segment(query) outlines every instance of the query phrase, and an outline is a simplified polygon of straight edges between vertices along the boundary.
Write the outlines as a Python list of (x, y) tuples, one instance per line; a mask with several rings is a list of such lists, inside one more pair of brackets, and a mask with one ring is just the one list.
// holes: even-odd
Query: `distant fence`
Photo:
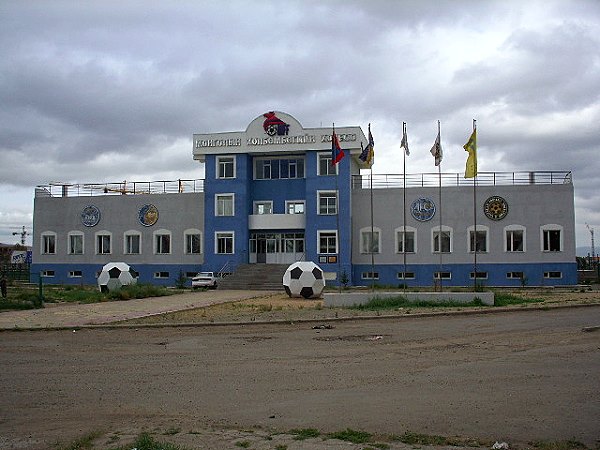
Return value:
[[(402, 174), (373, 174), (372, 185), (373, 189), (402, 188), (405, 184), (408, 188), (421, 187), (437, 187), (441, 183), (442, 187), (451, 186), (473, 186), (474, 178), (465, 179), (463, 173), (442, 173), (440, 177), (439, 173), (422, 173), (418, 174), (406, 174), (406, 180)], [(477, 186), (518, 185), (572, 184), (572, 171), (536, 171), (534, 172), (479, 172), (476, 178)], [(352, 175), (352, 189), (368, 189), (371, 184), (370, 175)]]
[(35, 197), (52, 197), (116, 195), (156, 194), (198, 192), (204, 192), (204, 179), (180, 179), (178, 180), (134, 182), (98, 183), (72, 184), (55, 182), (44, 185), (40, 185), (36, 186)]

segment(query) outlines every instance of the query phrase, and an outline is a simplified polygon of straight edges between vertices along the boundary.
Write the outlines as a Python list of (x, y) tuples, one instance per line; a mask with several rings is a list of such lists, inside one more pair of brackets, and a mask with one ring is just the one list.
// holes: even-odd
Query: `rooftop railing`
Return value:
[[(463, 173), (421, 173), (419, 174), (406, 174), (406, 181), (402, 174), (387, 175), (383, 174), (373, 174), (372, 185), (374, 189), (398, 188), (431, 187), (438, 187), (441, 183), (442, 187), (459, 186), (473, 186), (474, 178), (465, 179)], [(526, 185), (572, 184), (572, 176), (571, 171), (537, 171), (533, 172), (479, 172), (476, 180), (477, 186)], [(352, 175), (352, 189), (368, 189), (371, 184), (370, 175)]]
[(35, 193), (35, 197), (70, 197), (85, 196), (118, 195), (155, 194), (196, 192), (203, 192), (204, 188), (204, 179), (178, 179), (180, 180), (136, 182), (96, 183), (76, 184), (67, 183), (53, 182), (46, 185), (40, 185), (36, 186)]

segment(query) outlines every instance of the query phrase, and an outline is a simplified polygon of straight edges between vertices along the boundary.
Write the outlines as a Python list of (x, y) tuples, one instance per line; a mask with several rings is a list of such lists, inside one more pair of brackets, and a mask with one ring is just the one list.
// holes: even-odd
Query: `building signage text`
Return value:
[[(249, 137), (246, 140), (246, 146), (276, 145), (289, 144), (312, 144), (317, 142), (317, 136), (313, 135), (305, 134), (304, 135), (286, 136)], [(219, 147), (234, 147), (242, 145), (242, 138), (218, 138), (216, 139), (196, 139), (194, 148)], [(350, 133), (337, 134), (340, 142), (355, 142), (357, 138), (356, 134)], [(332, 134), (322, 134), (320, 137), (320, 142), (323, 143), (331, 142)]]

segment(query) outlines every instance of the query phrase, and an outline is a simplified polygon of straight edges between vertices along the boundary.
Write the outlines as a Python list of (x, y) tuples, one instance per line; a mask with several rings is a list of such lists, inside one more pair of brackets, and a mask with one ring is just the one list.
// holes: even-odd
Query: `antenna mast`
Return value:
[(592, 265), (595, 265), (596, 260), (595, 256), (595, 252), (594, 233), (594, 229), (589, 226), (590, 225), (586, 223), (586, 226), (591, 236), (591, 251)]

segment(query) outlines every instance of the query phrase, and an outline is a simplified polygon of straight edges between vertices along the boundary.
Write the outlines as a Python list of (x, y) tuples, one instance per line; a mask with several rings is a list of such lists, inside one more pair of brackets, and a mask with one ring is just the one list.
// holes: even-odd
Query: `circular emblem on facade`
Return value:
[(147, 204), (142, 207), (139, 211), (138, 217), (140, 223), (144, 226), (148, 227), (153, 225), (157, 222), (159, 215), (158, 210), (155, 206), (151, 204)]
[(492, 220), (501, 220), (505, 218), (508, 213), (508, 205), (505, 199), (499, 196), (492, 196), (487, 199), (484, 204), (484, 212), (487, 217)]
[(434, 217), (436, 210), (435, 204), (431, 199), (422, 197), (414, 201), (411, 205), (411, 214), (413, 218), (419, 221), (425, 222), (430, 220)]
[(99, 223), (101, 216), (100, 210), (96, 206), (92, 205), (88, 205), (82, 210), (81, 215), (81, 221), (84, 226), (89, 227), (94, 227)]

